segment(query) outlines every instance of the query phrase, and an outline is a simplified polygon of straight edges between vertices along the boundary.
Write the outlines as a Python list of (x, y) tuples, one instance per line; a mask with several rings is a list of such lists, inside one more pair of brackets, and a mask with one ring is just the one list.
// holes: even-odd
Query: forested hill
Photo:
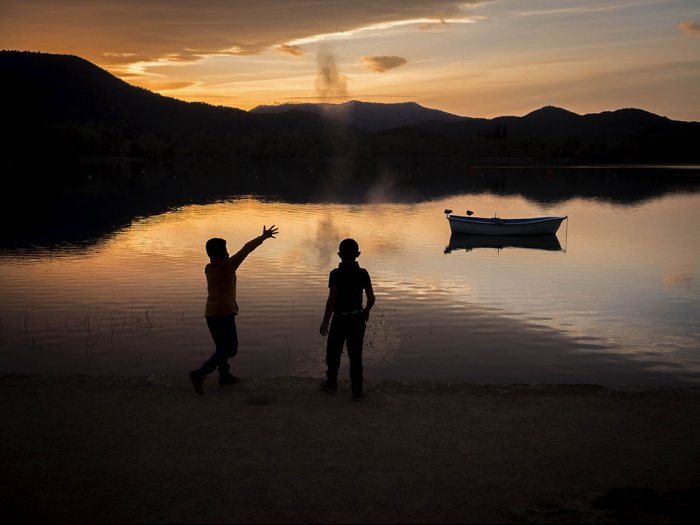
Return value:
[[(163, 96), (129, 84), (87, 61), (75, 56), (37, 53), (1, 51), (0, 63), (3, 115), (11, 133), (4, 143), (7, 156), (33, 155), (38, 152), (64, 156), (252, 156), (262, 154), (296, 155), (300, 151), (323, 142), (324, 131), (320, 117), (307, 113), (290, 113), (282, 115), (252, 115), (244, 110), (201, 103), (190, 103)], [(287, 138), (286, 150), (275, 151), (275, 142)]]
[(1, 90), (5, 130), (2, 149), (3, 158), (69, 157), (235, 157), (266, 158), (344, 156), (373, 157), (461, 157), (519, 162), (527, 159), (567, 162), (647, 162), (700, 163), (700, 123), (676, 121), (635, 108), (581, 115), (560, 108), (544, 107), (522, 117), (506, 116), (490, 119), (465, 117), (423, 107), (414, 102), (383, 104), (354, 101), (343, 104), (294, 104), (260, 107), (248, 112), (233, 108), (180, 101), (130, 85), (80, 57), (15, 51), (0, 51)]
[(319, 103), (293, 103), (259, 106), (252, 109), (251, 113), (261, 114), (268, 113), (283, 113), (296, 110), (317, 114), (327, 118), (337, 119), (362, 130), (377, 131), (406, 126), (419, 125), (426, 122), (453, 122), (470, 119), (435, 109), (426, 108), (414, 102), (390, 103), (375, 103), (353, 100), (348, 102), (339, 104)]

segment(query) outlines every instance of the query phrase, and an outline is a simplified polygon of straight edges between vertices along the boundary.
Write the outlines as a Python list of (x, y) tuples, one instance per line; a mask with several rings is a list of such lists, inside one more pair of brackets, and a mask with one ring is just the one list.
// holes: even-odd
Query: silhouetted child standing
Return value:
[(215, 345), (215, 352), (199, 369), (191, 371), (189, 375), (193, 387), (198, 394), (203, 395), (203, 381), (206, 376), (218, 368), (220, 386), (237, 383), (239, 379), (230, 373), (228, 359), (237, 355), (238, 341), (235, 317), (238, 313), (238, 306), (236, 302), (236, 270), (247, 256), (267, 239), (274, 237), (278, 230), (273, 225), (268, 230), (264, 227), (261, 235), (248, 242), (235, 254), (229, 257), (225, 240), (220, 238), (212, 238), (207, 241), (205, 249), (211, 261), (205, 267), (208, 295), (205, 311), (206, 321)]
[[(366, 322), (369, 318), (369, 313), (375, 303), (375, 299), (369, 274), (366, 269), (360, 267), (355, 259), (360, 255), (359, 246), (354, 239), (346, 239), (340, 242), (338, 255), (341, 259), (340, 265), (329, 273), (329, 293), (320, 332), (323, 336), (328, 335), (326, 352), (327, 378), (320, 386), (325, 390), (331, 392), (337, 391), (337, 379), (343, 347), (346, 342), (349, 364), (353, 400), (360, 400), (363, 396), (363, 375), (362, 352)], [(367, 305), (363, 308), (363, 290), (367, 297)]]

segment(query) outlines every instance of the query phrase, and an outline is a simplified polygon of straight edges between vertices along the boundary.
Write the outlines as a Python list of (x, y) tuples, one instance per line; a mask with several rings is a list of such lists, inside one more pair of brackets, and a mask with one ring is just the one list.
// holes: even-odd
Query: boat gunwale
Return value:
[(461, 222), (467, 222), (476, 224), (495, 225), (507, 225), (509, 224), (514, 225), (533, 224), (546, 222), (561, 221), (568, 218), (568, 216), (552, 216), (546, 217), (524, 218), (505, 219), (497, 218), (475, 217), (468, 217), (456, 215), (448, 215), (446, 219)]

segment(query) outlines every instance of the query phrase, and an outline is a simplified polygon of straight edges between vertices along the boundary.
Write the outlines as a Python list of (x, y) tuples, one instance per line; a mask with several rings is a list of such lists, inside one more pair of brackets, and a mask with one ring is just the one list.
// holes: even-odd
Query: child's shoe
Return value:
[(320, 388), (325, 391), (331, 393), (335, 393), (337, 390), (337, 384), (330, 383), (327, 381), (323, 381), (325, 382), (321, 383)]
[(189, 377), (192, 385), (195, 391), (200, 395), (204, 395), (203, 388), (203, 378), (197, 369), (189, 372)]
[(240, 382), (239, 378), (231, 374), (220, 374), (219, 377), (219, 386), (223, 386), (236, 384)]

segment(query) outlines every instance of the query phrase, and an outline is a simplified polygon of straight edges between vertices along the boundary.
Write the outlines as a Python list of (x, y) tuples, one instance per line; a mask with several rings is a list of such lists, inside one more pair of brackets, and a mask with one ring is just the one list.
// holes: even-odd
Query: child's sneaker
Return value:
[(193, 387), (196, 392), (200, 395), (204, 395), (203, 388), (203, 378), (197, 370), (189, 371), (189, 377)]
[(233, 375), (229, 374), (220, 374), (219, 379), (219, 386), (223, 386), (236, 384), (240, 382), (239, 378)]
[(327, 381), (321, 383), (320, 388), (325, 391), (327, 392), (334, 393), (337, 391), (337, 384), (332, 384)]

